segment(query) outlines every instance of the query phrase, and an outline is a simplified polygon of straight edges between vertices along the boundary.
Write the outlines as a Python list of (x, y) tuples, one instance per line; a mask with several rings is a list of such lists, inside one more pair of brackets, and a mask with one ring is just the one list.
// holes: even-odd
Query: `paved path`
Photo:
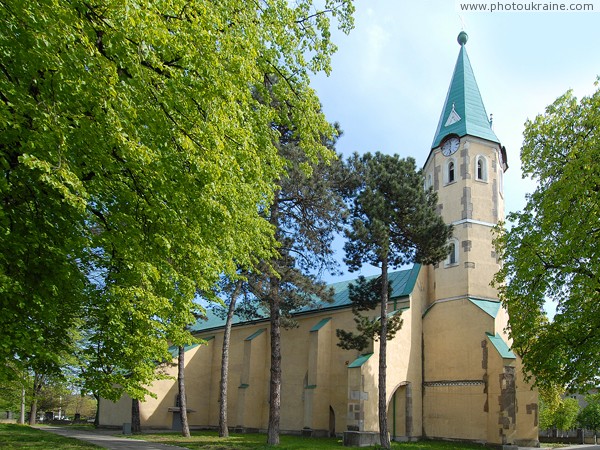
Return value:
[(53, 433), (67, 437), (71, 437), (91, 443), (107, 449), (118, 450), (189, 450), (182, 447), (180, 447), (134, 439), (130, 439), (123, 437), (115, 436), (111, 434), (117, 432), (117, 430), (83, 431), (66, 427), (44, 426), (42, 427), (35, 427), (41, 430)]

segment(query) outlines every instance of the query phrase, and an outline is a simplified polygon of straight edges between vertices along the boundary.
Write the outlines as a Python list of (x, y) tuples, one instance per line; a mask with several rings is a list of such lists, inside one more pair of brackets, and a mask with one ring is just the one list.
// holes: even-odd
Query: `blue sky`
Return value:
[[(470, 36), (466, 47), (487, 112), (493, 114), (494, 131), (507, 150), (509, 167), (505, 179), (506, 212), (520, 210), (525, 204), (525, 194), (534, 190), (535, 183), (522, 179), (519, 156), (525, 120), (543, 112), (546, 106), (569, 89), (573, 89), (577, 98), (596, 91), (594, 84), (600, 73), (600, 1), (592, 0), (598, 12), (473, 12), (460, 14), (454, 0), (357, 0), (356, 4), (355, 29), (348, 35), (334, 31), (334, 38), (339, 50), (333, 57), (331, 76), (319, 75), (313, 78), (313, 88), (317, 91), (328, 119), (340, 122), (345, 135), (339, 140), (337, 149), (347, 155), (356, 152), (378, 151), (414, 157), (421, 167), (429, 152), (459, 50), (456, 37), (463, 28)], [(348, 279), (356, 275), (346, 273), (334, 279)], [(362, 274), (376, 273), (366, 266)]]

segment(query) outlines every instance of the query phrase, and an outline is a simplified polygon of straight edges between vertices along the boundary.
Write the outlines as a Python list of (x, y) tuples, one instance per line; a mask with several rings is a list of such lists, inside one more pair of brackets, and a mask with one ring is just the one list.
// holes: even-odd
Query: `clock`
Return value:
[(452, 136), (444, 141), (441, 147), (443, 156), (449, 156), (456, 152), (458, 150), (460, 142), (459, 138), (455, 136)]

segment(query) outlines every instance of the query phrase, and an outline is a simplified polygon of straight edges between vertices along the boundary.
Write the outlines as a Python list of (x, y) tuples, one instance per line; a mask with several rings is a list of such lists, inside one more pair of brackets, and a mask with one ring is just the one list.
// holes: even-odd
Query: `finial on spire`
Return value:
[(468, 35), (465, 31), (461, 31), (458, 36), (457, 39), (458, 43), (462, 46), (463, 46), (467, 43), (468, 39)]

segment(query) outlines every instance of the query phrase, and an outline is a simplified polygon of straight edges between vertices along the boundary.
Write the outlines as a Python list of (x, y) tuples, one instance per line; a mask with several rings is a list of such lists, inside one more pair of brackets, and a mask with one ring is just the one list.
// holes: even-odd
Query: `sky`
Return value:
[[(429, 153), (460, 48), (456, 38), (462, 29), (469, 35), (466, 47), (487, 113), (493, 115), (493, 128), (501, 143), (507, 149), (509, 169), (505, 174), (505, 213), (521, 210), (525, 205), (525, 195), (536, 189), (533, 180), (522, 179), (520, 155), (524, 125), (527, 119), (533, 119), (558, 97), (571, 88), (579, 99), (596, 91), (595, 83), (600, 73), (600, 0), (591, 0), (597, 12), (461, 12), (454, 0), (356, 0), (355, 29), (348, 35), (334, 30), (333, 39), (339, 49), (332, 59), (332, 73), (328, 76), (320, 74), (312, 78), (312, 86), (317, 92), (328, 120), (339, 122), (344, 133), (337, 145), (337, 150), (345, 155), (377, 151), (415, 158), (418, 166), (422, 167)], [(324, 277), (328, 282), (349, 279), (361, 274), (368, 275), (378, 273), (374, 268), (364, 267), (361, 272), (350, 274), (342, 263), (343, 275)]]

